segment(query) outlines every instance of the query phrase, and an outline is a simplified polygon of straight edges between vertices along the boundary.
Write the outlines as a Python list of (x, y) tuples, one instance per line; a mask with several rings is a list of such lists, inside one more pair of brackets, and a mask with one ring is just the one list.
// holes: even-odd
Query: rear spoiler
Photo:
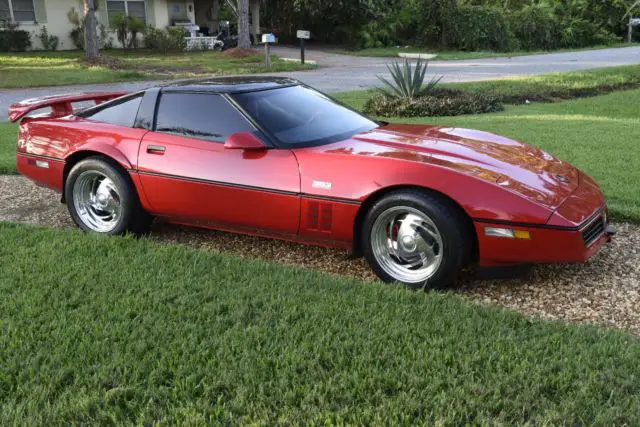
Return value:
[(120, 97), (127, 94), (127, 92), (91, 92), (87, 93), (66, 94), (47, 96), (29, 99), (14, 104), (10, 106), (8, 114), (9, 121), (17, 122), (31, 112), (47, 107), (51, 107), (51, 113), (45, 117), (51, 118), (62, 117), (73, 114), (73, 102), (82, 102), (93, 101), (98, 104)]

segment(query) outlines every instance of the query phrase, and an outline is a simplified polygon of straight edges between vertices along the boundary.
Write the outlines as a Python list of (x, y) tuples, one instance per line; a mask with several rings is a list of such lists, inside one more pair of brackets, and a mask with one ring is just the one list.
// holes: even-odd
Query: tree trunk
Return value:
[(238, 47), (243, 49), (247, 49), (251, 47), (250, 35), (249, 18), (249, 0), (238, 0)]
[(98, 57), (97, 22), (96, 24), (95, 9), (95, 5), (94, 0), (84, 0), (84, 15), (83, 19), (84, 25), (85, 55), (89, 59), (94, 59)]

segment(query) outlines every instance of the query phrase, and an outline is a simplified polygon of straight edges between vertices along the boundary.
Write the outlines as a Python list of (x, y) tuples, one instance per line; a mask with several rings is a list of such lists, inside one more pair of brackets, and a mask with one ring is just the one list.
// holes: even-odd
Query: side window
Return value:
[(81, 115), (83, 117), (95, 121), (126, 127), (133, 127), (135, 122), (138, 110), (142, 100), (142, 95), (138, 95), (134, 97), (108, 104), (103, 107), (99, 107), (92, 109)]
[(172, 93), (165, 93), (161, 95), (156, 121), (156, 131), (216, 142), (224, 142), (229, 135), (238, 132), (255, 132), (256, 130), (241, 113), (236, 110), (224, 97), (214, 94)]

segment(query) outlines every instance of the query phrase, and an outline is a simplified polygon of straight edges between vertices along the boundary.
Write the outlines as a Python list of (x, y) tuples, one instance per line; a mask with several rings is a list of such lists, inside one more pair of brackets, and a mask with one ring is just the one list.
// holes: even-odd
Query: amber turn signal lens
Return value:
[(521, 239), (530, 240), (531, 238), (530, 232), (522, 230), (514, 230), (514, 237), (517, 239)]
[(485, 235), (494, 237), (498, 237), (514, 239), (519, 239), (528, 240), (532, 238), (530, 232), (522, 230), (518, 230), (502, 228), (486, 227), (485, 230)]

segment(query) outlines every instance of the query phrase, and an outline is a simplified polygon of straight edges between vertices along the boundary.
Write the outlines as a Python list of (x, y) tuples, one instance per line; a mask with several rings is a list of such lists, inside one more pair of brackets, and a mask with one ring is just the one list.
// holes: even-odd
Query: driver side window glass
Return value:
[(229, 135), (238, 132), (256, 132), (256, 130), (246, 118), (222, 96), (215, 94), (173, 93), (162, 93), (157, 113), (155, 132), (174, 134), (180, 136), (205, 140), (214, 142), (223, 143)]

